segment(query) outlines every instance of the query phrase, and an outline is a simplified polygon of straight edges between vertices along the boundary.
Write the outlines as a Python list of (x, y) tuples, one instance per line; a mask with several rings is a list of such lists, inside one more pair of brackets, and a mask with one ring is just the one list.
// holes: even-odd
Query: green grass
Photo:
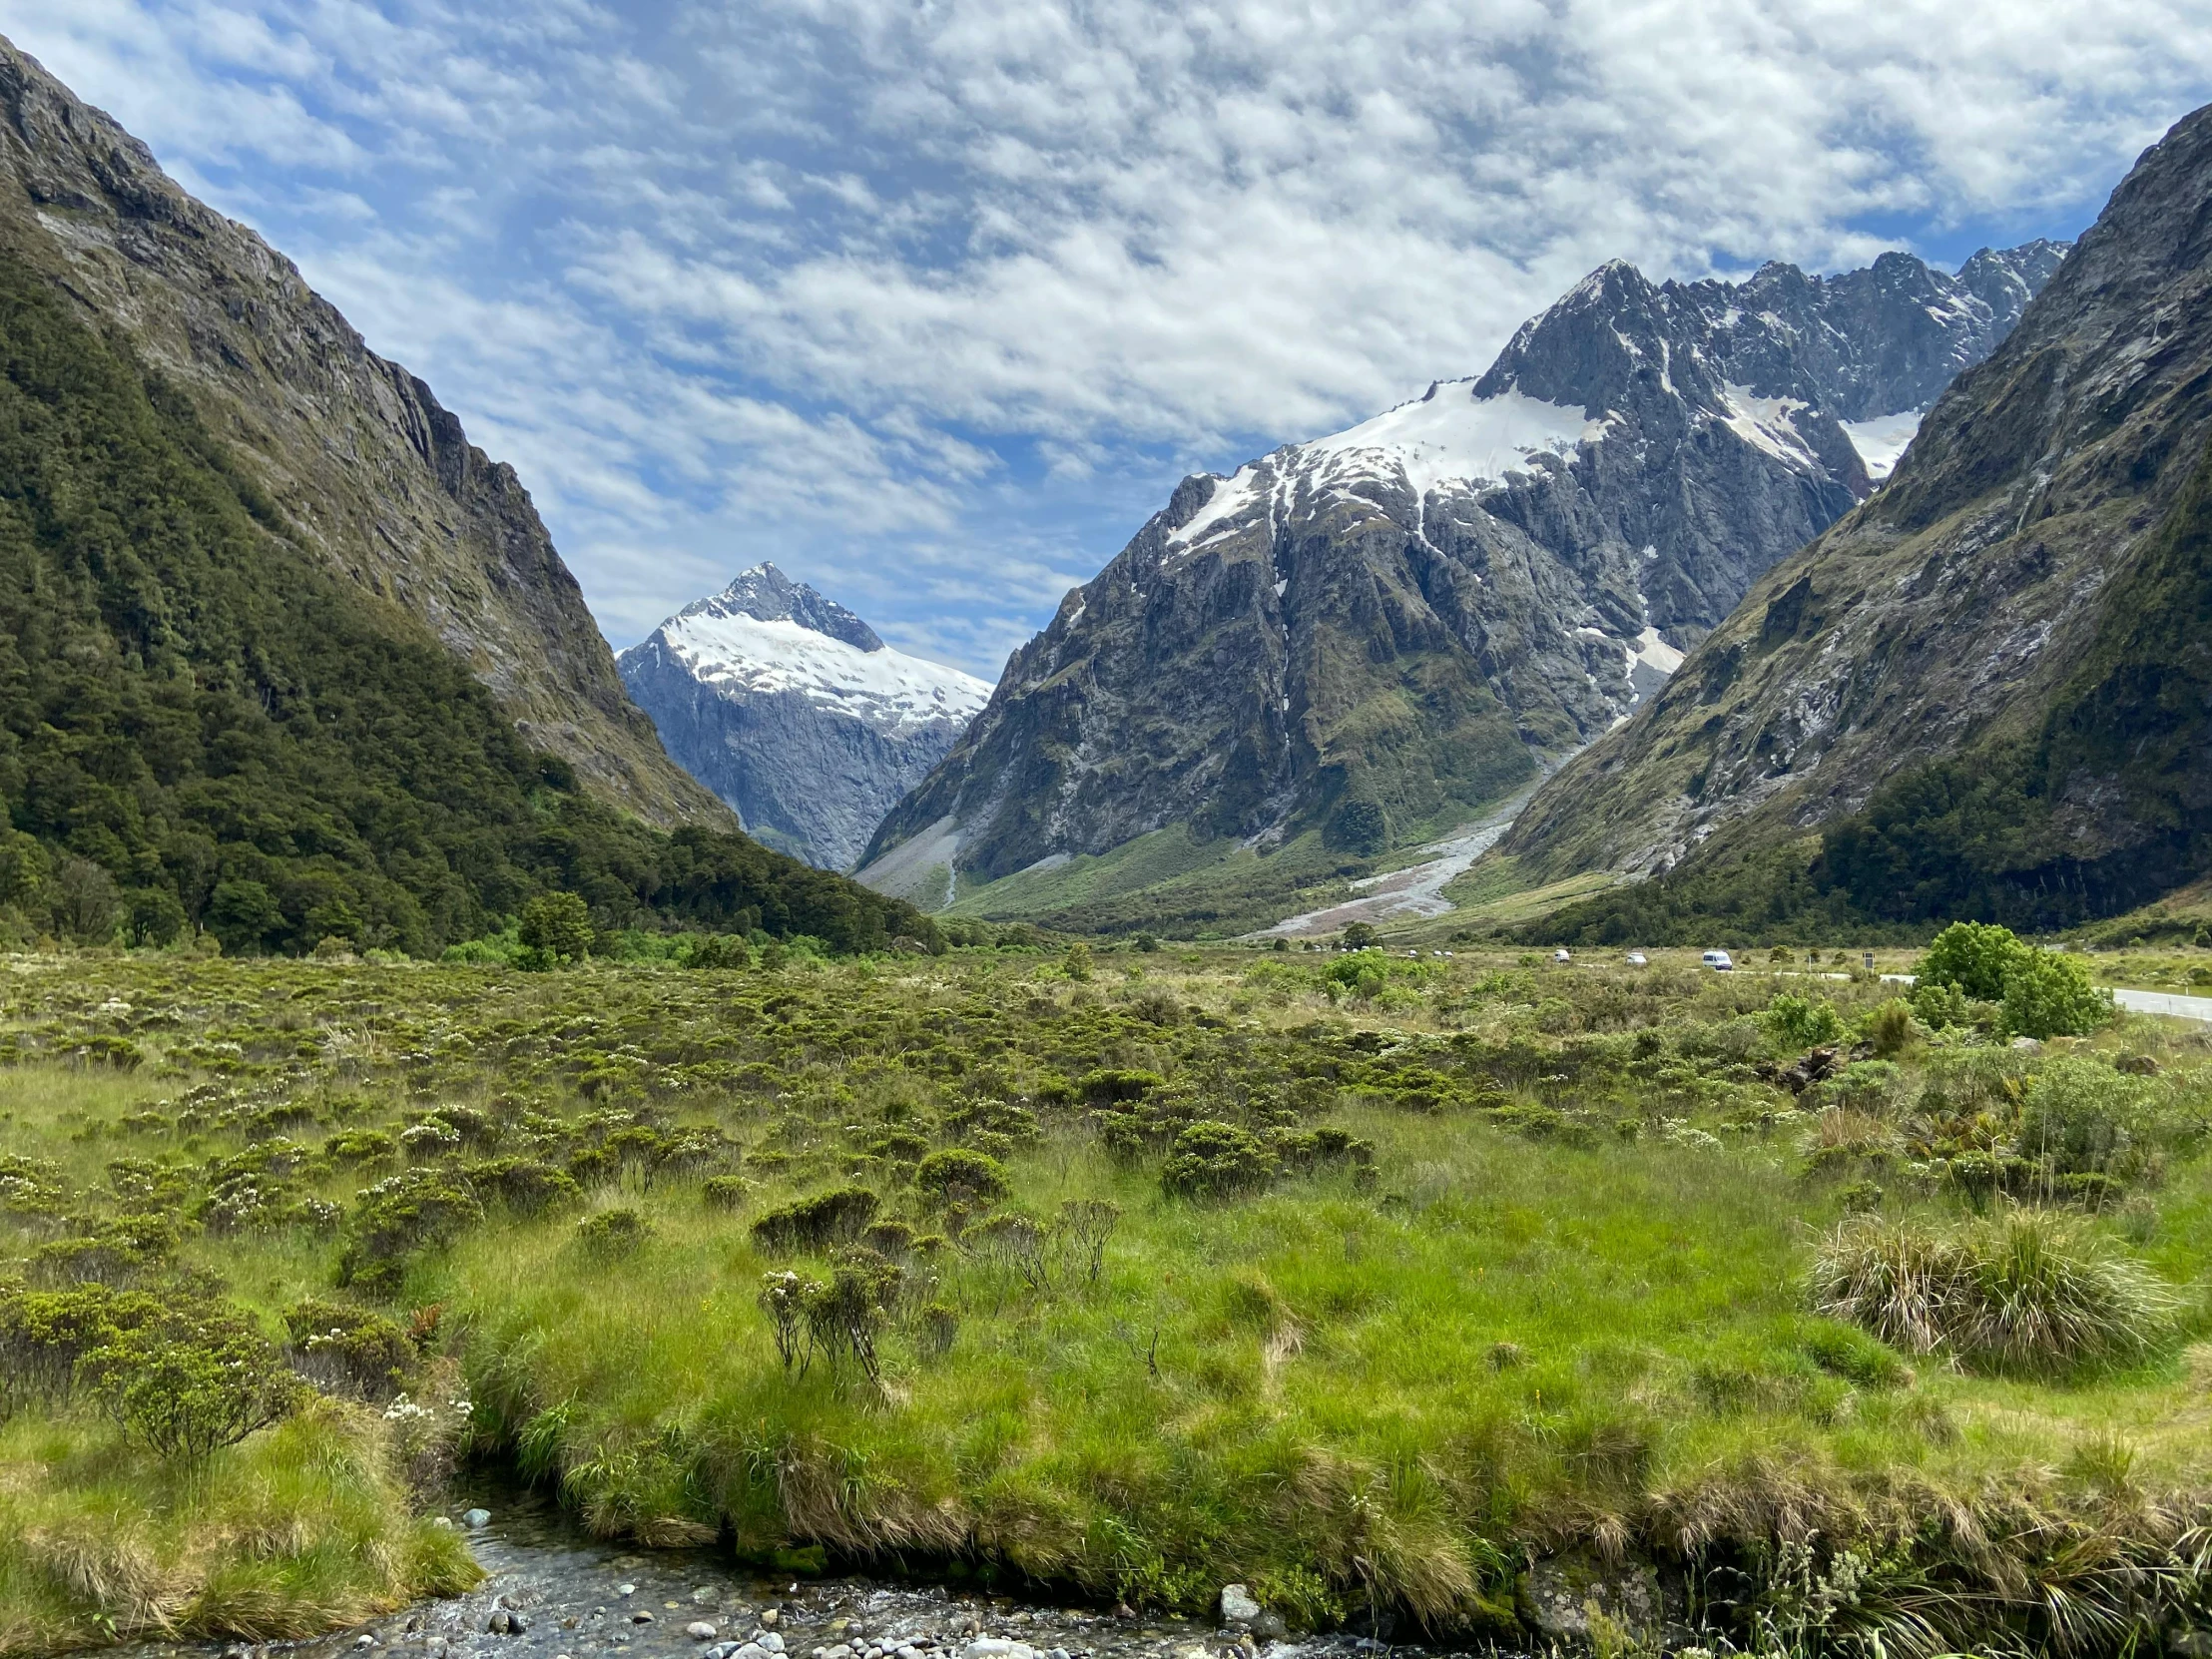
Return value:
[[(1224, 949), (1097, 957), (1085, 982), (1034, 949), (709, 974), (649, 963), (542, 976), (475, 968), (18, 958), (7, 975), (0, 1152), (51, 1161), (83, 1221), (117, 1211), (105, 1170), (118, 1157), (175, 1167), (197, 1196), (210, 1163), (281, 1134), (310, 1150), (283, 1193), (343, 1204), (400, 1164), (343, 1165), (317, 1146), (444, 1111), (471, 1139), (427, 1164), (452, 1173), (493, 1154), (579, 1169), (586, 1197), (531, 1219), (503, 1212), (403, 1262), (386, 1313), (438, 1310), (421, 1365), (465, 1375), (476, 1447), (556, 1487), (589, 1527), (661, 1545), (731, 1536), (749, 1556), (808, 1542), (944, 1575), (1199, 1611), (1232, 1579), (1305, 1621), (1391, 1603), (1436, 1630), (1523, 1637), (1514, 1596), (1527, 1560), (1583, 1544), (1746, 1577), (1710, 1614), (1746, 1646), (1766, 1627), (1819, 1651), (1783, 1547), (1813, 1533), (1806, 1581), (1865, 1568), (1860, 1611), (1902, 1653), (1922, 1626), (1947, 1641), (2055, 1642), (2054, 1605), (2130, 1618), (2103, 1562), (2177, 1586), (2184, 1530), (2212, 1490), (2204, 1278), (2212, 1250), (2212, 1047), (2180, 1030), (2129, 1021), (2060, 1053), (2150, 1061), (2149, 1079), (2108, 1072), (2134, 1138), (2112, 1184), (2059, 1227), (2169, 1301), (2149, 1335), (2050, 1376), (1979, 1366), (1970, 1348), (1912, 1353), (1815, 1313), (1811, 1280), (1821, 1242), (1867, 1203), (1894, 1225), (1966, 1232), (2010, 1208), (1947, 1173), (2010, 1141), (2047, 1061), (1926, 1033), (1851, 1090), (1793, 1096), (1767, 1079), (1794, 1055), (1762, 1012), (1775, 993), (1833, 998), (1848, 1030), (1889, 994), (1875, 985), (1596, 962), (1527, 966), (1505, 953), (1388, 961), (1365, 1001), (1328, 977), (1328, 958)], [(274, 1633), (344, 1620), (453, 1571), (414, 1521), (382, 1416), (334, 1402), (223, 1454), (200, 1485), (164, 1474), (83, 1401), (25, 1411), (1, 1435), (0, 1652), (40, 1652), (132, 1628)], [(785, 1370), (756, 1297), (770, 1271), (830, 1279), (830, 1255), (763, 1248), (751, 1223), (794, 1198), (858, 1183), (921, 1245), (879, 1234), (900, 1283), (878, 1337), (880, 1384), (848, 1361)], [(1171, 1199), (1160, 1183), (1166, 1137), (1202, 1118), (1266, 1137), (1327, 1126), (1366, 1150), (1228, 1203)], [(1001, 1161), (1015, 1210), (1048, 1227), (1073, 1200), (1119, 1208), (1094, 1284), (1071, 1246), (1025, 1262), (912, 1180), (923, 1152), (957, 1145)], [(328, 1296), (351, 1226), (186, 1237), (175, 1272), (214, 1273), (272, 1334), (293, 1301)], [(135, 1071), (67, 1061), (98, 1034), (136, 1044)], [(23, 1254), (68, 1220), (0, 1220), (0, 1254)], [(619, 1207), (646, 1225), (620, 1253), (579, 1224)], [(2203, 1619), (2196, 1590), (2176, 1586), (2142, 1605)]]

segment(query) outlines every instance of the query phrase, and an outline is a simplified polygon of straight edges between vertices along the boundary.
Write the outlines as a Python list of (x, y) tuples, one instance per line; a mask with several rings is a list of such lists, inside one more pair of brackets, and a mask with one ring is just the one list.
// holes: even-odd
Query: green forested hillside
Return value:
[(300, 950), (327, 936), (418, 952), (478, 933), (545, 887), (582, 892), (604, 925), (683, 919), (717, 927), (816, 934), (844, 949), (928, 930), (915, 911), (733, 835), (689, 829), (664, 836), (585, 798), (566, 763), (529, 751), (483, 687), (420, 625), (297, 549), (277, 511), (228, 459), (223, 442), (119, 341), (94, 334), (34, 276), (0, 250), (0, 911), (13, 931), (161, 940), (202, 927), (230, 950)]

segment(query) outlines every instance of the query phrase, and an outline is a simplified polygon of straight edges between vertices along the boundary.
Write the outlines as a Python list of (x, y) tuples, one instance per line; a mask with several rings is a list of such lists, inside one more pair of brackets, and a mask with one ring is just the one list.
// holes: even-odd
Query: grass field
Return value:
[(1296, 1627), (1392, 1611), (1437, 1634), (1636, 1648), (1929, 1652), (1964, 1645), (2155, 1651), (2206, 1622), (2200, 1530), (2212, 1484), (2205, 1267), (2212, 1254), (2212, 1045), (2188, 1030), (2132, 1020), (2028, 1053), (1970, 1019), (1931, 1032), (1869, 982), (1698, 973), (1688, 953), (1656, 952), (1647, 968), (1489, 953), (1346, 956), (1217, 948), (1139, 954), (1028, 949), (720, 972), (644, 963), (536, 975), (491, 968), (18, 956), (0, 971), (0, 1359), (48, 1354), (56, 1299), (156, 1295), (234, 1317), (313, 1383), (282, 1418), (197, 1460), (162, 1455), (97, 1364), (25, 1369), (0, 1437), (0, 1653), (39, 1653), (147, 1632), (294, 1634), (467, 1579), (460, 1546), (415, 1513), (444, 1459), (493, 1456), (556, 1488), (593, 1529), (790, 1561), (808, 1546), (957, 1579), (1198, 1611), (1238, 1580)]

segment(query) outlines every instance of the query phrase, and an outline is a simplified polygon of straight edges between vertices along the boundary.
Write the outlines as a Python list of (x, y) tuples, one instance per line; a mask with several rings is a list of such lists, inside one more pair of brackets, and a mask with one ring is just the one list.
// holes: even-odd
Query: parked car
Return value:
[(1556, 963), (1568, 963), (1571, 959), (1571, 955), (1568, 949), (1560, 948), (1555, 951), (1552, 959)]
[(1626, 964), (1633, 967), (1641, 967), (1647, 965), (1647, 955), (1641, 951), (1632, 951), (1626, 954)]
[(1701, 958), (1703, 966), (1716, 971), (1732, 971), (1734, 964), (1728, 951), (1715, 949), (1705, 951)]

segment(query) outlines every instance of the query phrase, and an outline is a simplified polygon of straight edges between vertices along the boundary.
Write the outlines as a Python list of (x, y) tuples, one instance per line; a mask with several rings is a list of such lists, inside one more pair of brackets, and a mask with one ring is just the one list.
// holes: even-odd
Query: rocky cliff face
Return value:
[(2004, 342), (1939, 398), (1888, 486), (1814, 544), (1767, 575), (1645, 710), (1572, 763), (1538, 795), (1501, 847), (1541, 877), (1600, 866), (1679, 881), (1762, 844), (1807, 849), (1791, 868), (1856, 913), (1901, 918), (1981, 911), (2048, 923), (2128, 906), (2205, 866), (2212, 824), (2212, 109), (2189, 117), (2146, 154)]
[(884, 814), (945, 755), (989, 696), (989, 686), (957, 670), (890, 650), (858, 616), (765, 564), (740, 575), (724, 592), (688, 606), (618, 661), (631, 697), (654, 719), (669, 753), (735, 811), (755, 836), (826, 867), (849, 869)]
[(487, 459), (420, 379), (370, 351), (344, 318), (254, 233), (199, 204), (164, 175), (148, 150), (107, 116), (83, 104), (28, 56), (0, 40), (0, 255), (44, 275), (98, 327), (123, 333), (137, 355), (181, 389), (278, 509), (283, 536), (423, 620), (497, 696), (531, 745), (567, 760), (597, 794), (658, 824), (729, 824), (727, 812), (666, 758), (648, 720), (626, 699), (610, 652), (512, 467)]
[(2057, 244), (1979, 255), (1954, 276), (1900, 254), (1834, 279), (1771, 265), (1744, 283), (1652, 284), (1626, 264), (1607, 265), (1520, 331), (1480, 379), (1451, 381), (1347, 432), (1278, 450), (1227, 477), (1195, 476), (1012, 662), (965, 739), (876, 832), (861, 878), (927, 900), (1067, 854), (1101, 852), (1175, 822), (1266, 847), (1311, 827), (1348, 852), (1371, 853), (1493, 801), (1602, 734), (1649, 696), (1760, 574), (1867, 496), (1911, 434), (1919, 410), (1958, 368), (1985, 356), (2063, 256)]

